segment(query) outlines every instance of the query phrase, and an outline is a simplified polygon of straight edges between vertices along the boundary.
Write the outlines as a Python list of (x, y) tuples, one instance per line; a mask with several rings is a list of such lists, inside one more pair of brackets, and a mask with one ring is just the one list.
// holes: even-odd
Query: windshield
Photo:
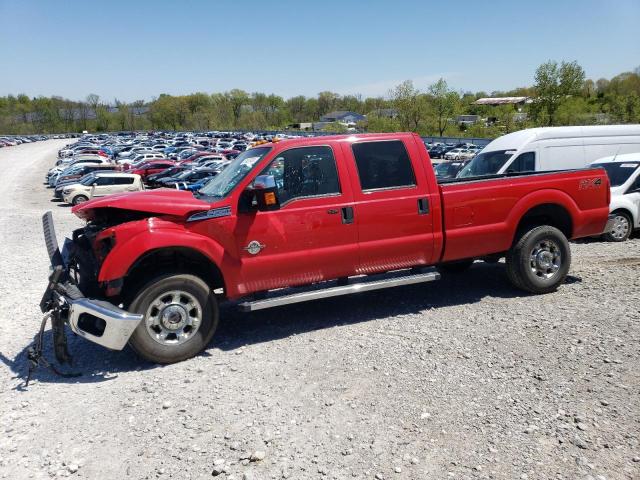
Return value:
[(592, 167), (597, 168), (602, 168), (606, 171), (610, 181), (611, 187), (616, 187), (624, 184), (640, 165), (640, 162), (625, 162), (623, 163), (611, 163), (593, 164)]
[(474, 157), (473, 160), (462, 169), (457, 176), (458, 178), (482, 176), (495, 174), (502, 168), (515, 152), (515, 150), (502, 150), (498, 151), (483, 152)]
[(271, 149), (271, 147), (260, 147), (247, 150), (239, 155), (218, 175), (209, 183), (198, 191), (202, 194), (222, 198), (229, 194), (249, 173), (255, 166)]

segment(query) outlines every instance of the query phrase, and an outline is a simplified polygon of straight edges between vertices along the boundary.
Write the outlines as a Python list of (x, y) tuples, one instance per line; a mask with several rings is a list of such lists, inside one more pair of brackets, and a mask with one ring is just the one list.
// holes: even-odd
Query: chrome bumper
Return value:
[(65, 301), (69, 303), (68, 323), (73, 332), (88, 340), (113, 350), (122, 350), (132, 334), (142, 320), (144, 315), (128, 312), (110, 303), (105, 301), (82, 298), (72, 300), (65, 297)]
[(603, 233), (611, 232), (613, 229), (615, 221), (615, 215), (610, 214), (608, 217), (608, 218), (607, 222), (603, 231)]

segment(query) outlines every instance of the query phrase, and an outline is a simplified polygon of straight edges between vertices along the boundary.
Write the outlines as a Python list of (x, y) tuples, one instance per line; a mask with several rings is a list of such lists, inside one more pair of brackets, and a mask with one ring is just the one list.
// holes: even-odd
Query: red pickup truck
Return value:
[[(564, 282), (572, 257), (567, 239), (602, 234), (608, 219), (609, 181), (603, 169), (506, 174), (438, 183), (421, 137), (402, 133), (304, 138), (260, 145), (241, 153), (229, 166), (198, 192), (159, 190), (103, 197), (74, 207), (73, 212), (88, 223), (74, 232), (59, 252), (50, 213), (44, 216), (45, 239), (54, 270), (40, 307), (51, 314), (59, 331), (66, 322), (78, 335), (112, 349), (122, 349), (128, 342), (144, 359), (167, 364), (194, 356), (209, 343), (217, 327), (220, 301), (233, 300), (245, 311), (362, 291), (437, 280), (443, 271), (462, 271), (476, 259), (495, 261), (505, 256), (507, 277), (516, 287), (534, 293), (553, 292)], [(56, 350), (65, 359), (64, 334), (58, 333)]]

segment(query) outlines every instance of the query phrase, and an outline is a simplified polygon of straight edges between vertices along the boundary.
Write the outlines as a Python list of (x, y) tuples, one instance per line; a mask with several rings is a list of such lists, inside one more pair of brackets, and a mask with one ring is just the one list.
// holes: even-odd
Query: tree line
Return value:
[[(364, 98), (360, 95), (341, 95), (326, 90), (314, 97), (298, 96), (286, 99), (277, 95), (235, 89), (221, 93), (197, 93), (179, 96), (162, 94), (150, 101), (123, 102), (116, 99), (110, 103), (93, 94), (79, 102), (55, 96), (32, 98), (24, 94), (0, 97), (0, 134), (54, 133), (83, 131), (178, 130), (282, 130), (294, 124), (318, 121), (323, 115), (336, 110), (350, 111), (367, 115), (367, 120), (358, 125), (360, 129), (373, 132), (411, 131), (430, 136), (457, 136), (492, 137), (518, 129), (538, 126), (595, 124), (600, 123), (640, 123), (640, 67), (608, 79), (588, 80), (581, 66), (574, 62), (549, 61), (536, 68), (532, 86), (501, 92), (459, 92), (451, 89), (446, 80), (441, 79), (423, 89), (408, 80), (392, 89), (384, 96)], [(477, 99), (490, 96), (524, 96), (533, 99), (517, 113), (513, 105), (488, 106), (473, 104)], [(457, 115), (476, 115), (482, 121), (461, 123), (456, 121)], [(343, 124), (333, 123), (323, 127), (330, 131), (346, 130)]]

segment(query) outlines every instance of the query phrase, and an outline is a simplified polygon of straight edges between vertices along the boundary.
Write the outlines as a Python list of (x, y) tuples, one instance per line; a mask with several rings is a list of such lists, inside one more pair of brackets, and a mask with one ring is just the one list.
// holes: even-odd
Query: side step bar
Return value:
[(250, 312), (284, 305), (304, 302), (314, 300), (388, 288), (406, 285), (435, 281), (440, 279), (440, 274), (437, 272), (428, 272), (402, 276), (386, 279), (370, 281), (364, 281), (347, 285), (318, 289), (297, 293), (252, 301), (248, 301), (238, 304), (239, 309), (243, 312)]

